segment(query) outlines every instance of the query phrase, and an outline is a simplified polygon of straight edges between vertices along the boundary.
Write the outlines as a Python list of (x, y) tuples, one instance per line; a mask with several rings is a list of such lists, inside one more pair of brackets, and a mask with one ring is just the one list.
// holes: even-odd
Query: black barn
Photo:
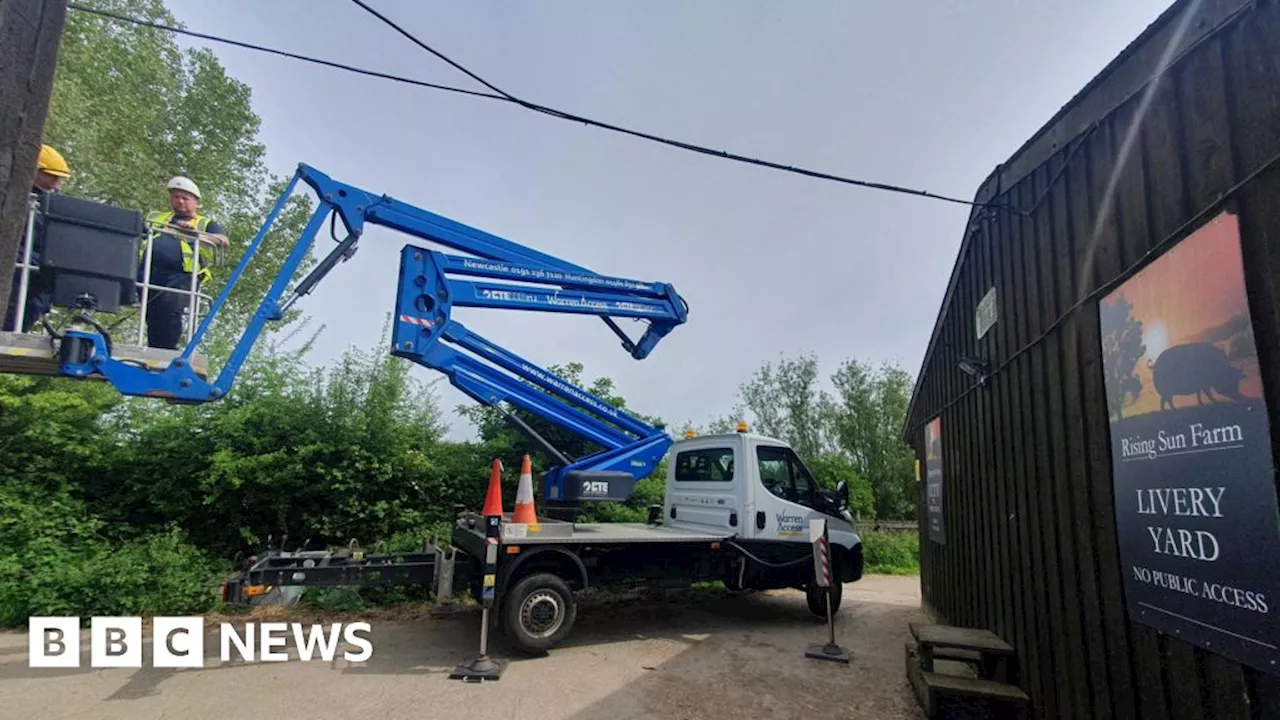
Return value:
[(922, 590), (926, 608), (940, 623), (990, 629), (1015, 647), (1037, 716), (1052, 718), (1280, 718), (1280, 522), (1276, 510), (1280, 369), (1280, 5), (1275, 1), (1205, 0), (1175, 3), (980, 186), (912, 398), (903, 435), (919, 458)]

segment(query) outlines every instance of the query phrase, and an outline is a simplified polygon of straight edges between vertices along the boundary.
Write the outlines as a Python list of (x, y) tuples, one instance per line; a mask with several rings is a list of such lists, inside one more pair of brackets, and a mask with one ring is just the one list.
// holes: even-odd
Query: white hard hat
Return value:
[(188, 192), (200, 199), (201, 195), (198, 187), (193, 181), (186, 177), (182, 176), (175, 176), (167, 183), (167, 189), (172, 190), (180, 190)]

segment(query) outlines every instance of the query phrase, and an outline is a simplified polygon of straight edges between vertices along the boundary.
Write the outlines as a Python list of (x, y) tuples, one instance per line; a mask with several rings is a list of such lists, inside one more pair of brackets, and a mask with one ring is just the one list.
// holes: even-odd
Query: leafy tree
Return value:
[(1128, 395), (1136, 397), (1141, 394), (1142, 387), (1140, 379), (1133, 372), (1139, 360), (1145, 353), (1142, 322), (1132, 316), (1132, 305), (1122, 293), (1114, 302), (1101, 302), (1100, 307), (1100, 323), (1104, 380), (1108, 407), (1115, 419), (1123, 418), (1123, 409)]
[(856, 360), (848, 360), (832, 376), (835, 394), (825, 413), (833, 435), (837, 438), (840, 448), (850, 459), (859, 476), (868, 479), (874, 491), (877, 516), (882, 519), (908, 519), (914, 516), (915, 506), (914, 483), (914, 452), (899, 438), (899, 431), (908, 407), (912, 385), (910, 374), (900, 368), (886, 364), (876, 368)]
[(818, 483), (826, 490), (834, 490), (841, 480), (849, 485), (849, 511), (856, 519), (875, 517), (876, 513), (875, 493), (871, 483), (864, 477), (859, 474), (847, 455), (839, 452), (826, 452), (814, 458), (805, 460), (805, 464), (813, 473)]
[(783, 357), (776, 365), (766, 362), (739, 390), (745, 406), (755, 416), (757, 429), (760, 433), (786, 441), (806, 462), (833, 448), (822, 419), (825, 394), (818, 388), (819, 374), (816, 358), (810, 355), (791, 360)]
[(751, 413), (756, 431), (788, 443), (828, 490), (842, 480), (849, 482), (851, 512), (888, 519), (910, 517), (914, 507), (914, 461), (911, 449), (900, 441), (898, 433), (908, 405), (911, 388), (910, 374), (901, 369), (887, 364), (877, 369), (855, 360), (846, 361), (831, 377), (835, 394), (820, 389), (817, 359), (810, 355), (766, 363), (738, 388), (741, 404), (729, 418), (717, 418), (698, 434), (732, 432), (737, 422), (731, 418)]

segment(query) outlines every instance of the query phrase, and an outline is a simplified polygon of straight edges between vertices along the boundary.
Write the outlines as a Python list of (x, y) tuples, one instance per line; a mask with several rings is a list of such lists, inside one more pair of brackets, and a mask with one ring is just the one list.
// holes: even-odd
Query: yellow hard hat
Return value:
[(38, 165), (38, 169), (52, 175), (64, 178), (68, 178), (72, 175), (70, 169), (63, 156), (56, 150), (47, 144), (42, 146), (39, 156)]

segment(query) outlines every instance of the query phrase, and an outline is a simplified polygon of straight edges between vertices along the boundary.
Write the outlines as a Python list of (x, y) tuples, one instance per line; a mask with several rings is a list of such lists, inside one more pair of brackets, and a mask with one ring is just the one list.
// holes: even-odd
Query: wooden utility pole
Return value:
[(67, 9), (67, 0), (0, 0), (0, 268), (8, 268), (0, 271), (0, 299), (8, 303), (13, 277), (13, 268), (26, 224), (28, 199), (33, 182), (51, 95), (59, 46)]

